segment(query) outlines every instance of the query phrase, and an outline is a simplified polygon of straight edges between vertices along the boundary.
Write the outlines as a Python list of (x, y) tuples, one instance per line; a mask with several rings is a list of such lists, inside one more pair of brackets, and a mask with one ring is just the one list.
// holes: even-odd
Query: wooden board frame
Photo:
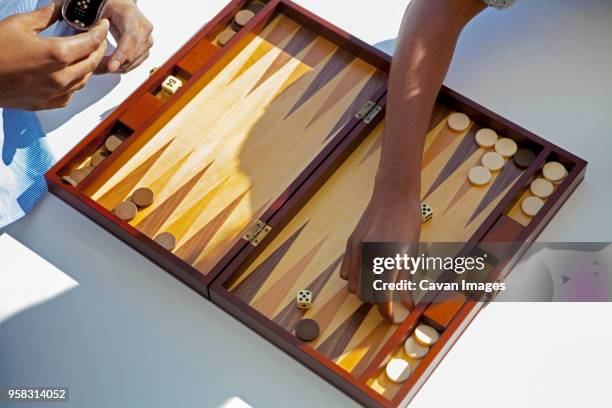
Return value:
[[(85, 191), (91, 188), (97, 177), (130, 147), (142, 147), (145, 141), (138, 138), (155, 123), (158, 128), (167, 122), (188, 103), (179, 97), (190, 91), (190, 87), (199, 81), (214, 77), (218, 72), (218, 66), (229, 62), (254, 34), (259, 33), (274, 16), (280, 13), (284, 14), (376, 67), (388, 72), (390, 62), (388, 57), (379, 51), (367, 52), (367, 45), (295, 4), (284, 0), (269, 0), (264, 8), (227, 44), (221, 48), (214, 46), (212, 40), (231, 20), (233, 15), (247, 4), (249, 0), (234, 0), (161, 67), (111, 114), (54, 166), (45, 175), (51, 192), (96, 222), (202, 295), (209, 299), (209, 285), (243, 249), (250, 245), (241, 239), (208, 274), (204, 275), (189, 264), (166, 250), (135, 228), (120, 219), (87, 195)], [(260, 218), (265, 223), (289, 199), (328, 155), (351, 133), (359, 130), (360, 119), (352, 118), (333, 138), (301, 173), (269, 207)], [(74, 163), (82, 161), (97, 149), (113, 129), (122, 128), (129, 136), (123, 144), (76, 187), (63, 182), (62, 177), (74, 169)], [(173, 96), (163, 103), (153, 96), (164, 79), (171, 74), (179, 75), (190, 80)], [(385, 85), (372, 93), (371, 99), (376, 102), (385, 92)], [(194, 61), (199, 61), (201, 67), (194, 72), (187, 72), (185, 66), (194, 67)], [(211, 47), (217, 48), (211, 53)]]
[[(110, 115), (51, 169), (46, 176), (50, 190), (56, 195), (204, 296), (212, 301), (361, 404), (374, 407), (392, 407), (409, 402), (483, 306), (483, 302), (468, 301), (460, 309), (437, 343), (392, 400), (388, 400), (366, 385), (366, 380), (373, 375), (391, 352), (405, 340), (427, 308), (428, 304), (419, 304), (409, 317), (384, 344), (359, 378), (353, 376), (231, 294), (225, 287), (237, 274), (251, 263), (384, 117), (381, 113), (369, 124), (355, 118), (324, 148), (301, 174), (268, 209), (261, 217), (273, 230), (257, 247), (240, 240), (208, 275), (203, 275), (185, 262), (165, 250), (130, 225), (120, 220), (89, 197), (84, 192), (104, 169), (112, 164), (112, 157), (97, 168), (76, 188), (62, 182), (62, 176), (72, 169), (73, 163), (91, 154), (117, 126), (126, 128), (131, 137), (119, 148), (118, 156), (133, 143), (139, 143), (138, 136), (162, 117), (166, 123), (186, 104), (178, 102), (196, 80), (217, 75), (212, 68), (220, 62), (229, 61), (253, 33), (258, 33), (275, 14), (283, 13), (385, 72), (389, 71), (391, 61), (390, 57), (288, 0), (268, 0), (263, 10), (222, 49), (214, 45), (212, 40), (231, 20), (232, 16), (249, 1), (234, 0), (161, 67)], [(464, 112), (481, 125), (491, 127), (539, 151), (537, 160), (524, 172), (465, 246), (464, 251), (469, 252), (484, 240), (503, 242), (508, 237), (521, 245), (501, 259), (492, 273), (492, 277), (505, 276), (585, 176), (587, 162), (535, 135), (444, 86), (439, 97), (439, 102), (453, 109)], [(504, 231), (507, 212), (545, 162), (552, 158), (561, 161), (571, 169), (566, 180), (547, 201), (544, 207), (530, 224), (509, 237)], [(162, 80), (170, 74), (175, 74), (190, 80), (179, 92), (164, 103), (150, 98), (159, 87)], [(386, 91), (383, 87), (370, 98), (384, 108), (386, 104)]]

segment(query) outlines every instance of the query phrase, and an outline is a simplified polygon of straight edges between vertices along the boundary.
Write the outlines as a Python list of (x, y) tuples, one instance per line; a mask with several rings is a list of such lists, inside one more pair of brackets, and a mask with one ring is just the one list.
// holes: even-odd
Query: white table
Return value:
[[(354, 406), (353, 402), (289, 357), (53, 196), (48, 196), (30, 216), (10, 227), (0, 240), (0, 385), (70, 385), (73, 407), (195, 407), (238, 406), (269, 407)], [(541, 241), (612, 241), (612, 191), (610, 187), (612, 140), (612, 75), (612, 2), (605, 0), (523, 0), (507, 12), (486, 11), (465, 30), (446, 84), (508, 118), (590, 161), (587, 178), (540, 237)], [(608, 369), (612, 364), (610, 317), (611, 304), (493, 304), (480, 315), (415, 398), (412, 407), (453, 406), (489, 407), (544, 406), (570, 407), (610, 405)], [(124, 78), (109, 76), (94, 80), (69, 109), (40, 114), (58, 157), (78, 141), (147, 77), (149, 68), (162, 63), (223, 6), (226, 0), (175, 0), (171, 2), (141, 1), (141, 7), (155, 24), (156, 45), (147, 64)], [(302, 0), (298, 2), (364, 40), (390, 50), (407, 0), (378, 2), (362, 0), (340, 1)], [(588, 345), (576, 325), (593, 325)]]

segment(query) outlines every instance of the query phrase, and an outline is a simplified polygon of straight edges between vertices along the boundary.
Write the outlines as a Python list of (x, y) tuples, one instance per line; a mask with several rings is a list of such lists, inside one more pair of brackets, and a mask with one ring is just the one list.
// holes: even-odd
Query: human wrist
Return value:
[(398, 204), (402, 208), (409, 206), (417, 209), (420, 204), (420, 182), (408, 182), (406, 183), (393, 177), (377, 177), (373, 192), (372, 201), (373, 203), (387, 207), (392, 207)]

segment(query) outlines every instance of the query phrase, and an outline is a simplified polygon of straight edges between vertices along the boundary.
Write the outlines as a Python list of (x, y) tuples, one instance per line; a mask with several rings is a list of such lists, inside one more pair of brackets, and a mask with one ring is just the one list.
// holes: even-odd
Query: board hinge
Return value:
[(355, 116), (356, 119), (362, 120), (366, 118), (366, 117), (370, 112), (376, 105), (376, 103), (372, 101), (368, 101), (359, 111)]
[(363, 120), (366, 124), (367, 124), (371, 123), (382, 110), (383, 108), (379, 105), (377, 105), (373, 107), (373, 108), (367, 115)]
[(261, 220), (257, 220), (255, 223), (247, 232), (242, 238), (247, 241), (253, 245), (253, 246), (257, 246), (268, 234), (273, 228)]

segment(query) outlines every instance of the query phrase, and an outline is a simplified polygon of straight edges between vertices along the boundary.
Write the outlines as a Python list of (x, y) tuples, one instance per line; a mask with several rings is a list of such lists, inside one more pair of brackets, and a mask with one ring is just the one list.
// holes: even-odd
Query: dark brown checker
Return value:
[(534, 152), (528, 149), (524, 148), (519, 148), (517, 152), (513, 158), (515, 164), (520, 168), (525, 169), (529, 167), (535, 161), (537, 157)]
[(296, 325), (295, 332), (296, 336), (301, 340), (306, 342), (310, 342), (316, 339), (319, 335), (319, 327), (316, 321), (309, 319), (303, 319)]

